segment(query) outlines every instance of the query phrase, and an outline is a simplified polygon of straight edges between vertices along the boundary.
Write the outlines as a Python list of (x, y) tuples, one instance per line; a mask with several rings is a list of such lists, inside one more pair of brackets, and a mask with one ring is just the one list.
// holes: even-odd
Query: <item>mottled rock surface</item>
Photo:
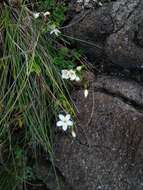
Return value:
[(83, 48), (88, 56), (92, 61), (96, 58), (101, 59), (104, 55), (108, 58), (109, 62), (120, 65), (127, 68), (142, 68), (143, 66), (143, 22), (143, 0), (118, 0), (110, 3), (104, 4), (102, 8), (86, 10), (75, 16), (69, 24), (70, 25), (65, 27), (65, 34), (66, 34), (75, 38), (78, 38), (77, 42), (78, 46)]
[(143, 101), (142, 96), (142, 92), (143, 88), (137, 83), (130, 81), (126, 81), (112, 77), (100, 76), (91, 85), (88, 98), (84, 99), (83, 90), (79, 89), (74, 92), (72, 97), (74, 98), (78, 114), (77, 125), (78, 123), (77, 132), (77, 138), (74, 140), (66, 135), (61, 135), (57, 136), (56, 151), (56, 164), (62, 174), (68, 182), (73, 188), (73, 190), (143, 190), (143, 112), (142, 105)]

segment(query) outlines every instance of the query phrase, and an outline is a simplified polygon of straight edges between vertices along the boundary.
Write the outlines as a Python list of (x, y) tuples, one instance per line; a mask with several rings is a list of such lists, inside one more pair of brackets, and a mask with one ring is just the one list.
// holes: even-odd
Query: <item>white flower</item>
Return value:
[(55, 29), (51, 30), (50, 34), (52, 35), (53, 34), (57, 35), (55, 36), (59, 36), (60, 32), (61, 33), (57, 28), (53, 28)]
[(86, 88), (84, 91), (84, 97), (87, 98), (89, 92)]
[(69, 79), (70, 78), (70, 74), (69, 70), (64, 70), (60, 71), (62, 72), (62, 78), (65, 79)]
[(78, 82), (79, 80), (80, 82), (80, 77), (76, 75), (76, 72), (75, 71), (71, 69), (72, 70), (65, 70), (67, 69), (61, 71), (62, 75), (62, 78), (65, 79), (70, 79), (71, 81), (75, 81), (74, 80)]
[(72, 122), (70, 114), (67, 114), (66, 116), (62, 114), (59, 114), (59, 118), (60, 120), (56, 123), (57, 127), (62, 127), (62, 128), (65, 132), (68, 128), (69, 127), (73, 126), (73, 120)]
[(79, 82), (80, 81), (80, 77), (76, 76), (75, 81)]
[(76, 135), (75, 130), (74, 132), (73, 129), (71, 133), (73, 138), (76, 138)]
[(70, 71), (69, 69), (69, 77), (71, 81), (75, 81), (74, 80), (78, 82), (79, 80), (80, 82), (80, 77), (78, 76), (77, 75), (75, 71), (71, 69)]
[(40, 13), (36, 12), (38, 13), (33, 13), (33, 16), (36, 20), (40, 15)]
[(47, 11), (43, 14), (45, 17), (50, 15), (50, 13), (51, 12)]
[(73, 70), (69, 70), (69, 77), (71, 81), (74, 81), (75, 80), (77, 76), (75, 71)]
[(83, 70), (82, 69), (82, 66), (77, 66), (76, 70), (79, 71)]
[(102, 2), (97, 3), (100, 5), (98, 6), (103, 6)]

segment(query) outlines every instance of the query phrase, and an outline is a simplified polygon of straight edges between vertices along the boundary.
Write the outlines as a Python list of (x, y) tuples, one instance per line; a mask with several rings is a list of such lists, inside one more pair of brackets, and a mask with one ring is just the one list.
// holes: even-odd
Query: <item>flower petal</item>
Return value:
[(82, 66), (77, 66), (76, 70), (79, 71), (83, 70), (82, 69)]
[(75, 71), (71, 69), (70, 71), (69, 69), (69, 77), (71, 81), (75, 80), (76, 76), (76, 75)]
[(51, 32), (49, 33), (51, 34), (55, 34), (57, 37), (61, 32), (56, 28), (55, 27), (55, 26), (50, 27), (53, 28)]
[(67, 120), (67, 125), (69, 126), (73, 126), (73, 121), (69, 120), (68, 122)]
[(47, 11), (42, 15), (47, 16), (51, 14), (49, 13), (51, 12)]
[(63, 126), (63, 122), (62, 121), (58, 121), (56, 124), (57, 127), (59, 127)]
[(80, 79), (77, 75), (75, 79), (77, 82), (80, 81)]
[(63, 114), (59, 114), (59, 118), (62, 122), (63, 121), (65, 120), (65, 116)]
[(86, 88), (84, 91), (84, 97), (87, 98), (87, 97), (89, 93), (89, 92)]
[(38, 13), (33, 13), (33, 16), (36, 20), (40, 15), (40, 13), (36, 12)]
[(74, 76), (70, 76), (70, 80), (73, 81), (74, 81), (76, 77)]
[(57, 29), (55, 29), (54, 32), (57, 37), (61, 32)]
[(62, 127), (64, 131), (66, 131), (68, 127), (67, 123), (63, 123)]
[(65, 120), (67, 121), (70, 120), (71, 116), (72, 115), (68, 114), (65, 116)]
[(61, 71), (62, 73), (62, 78), (65, 79), (69, 79), (70, 75), (69, 77), (69, 71), (67, 70), (63, 70)]
[(76, 135), (75, 130), (74, 132), (73, 129), (71, 133), (73, 138), (76, 138)]

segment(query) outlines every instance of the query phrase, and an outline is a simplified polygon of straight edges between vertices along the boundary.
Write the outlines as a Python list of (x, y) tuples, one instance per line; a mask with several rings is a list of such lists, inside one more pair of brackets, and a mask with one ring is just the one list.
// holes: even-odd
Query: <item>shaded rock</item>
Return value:
[(45, 190), (73, 190), (65, 180), (64, 178), (58, 169), (54, 166), (53, 165), (48, 159), (46, 161), (46, 159), (41, 157), (41, 158), (38, 159), (38, 163), (36, 160), (36, 163), (34, 165), (33, 170), (37, 178), (43, 182), (44, 185), (45, 183)]
[(143, 21), (143, 0), (117, 0), (117, 1), (106, 4), (102, 7), (98, 9), (93, 9), (85, 11), (75, 17), (67, 27), (65, 27), (65, 33), (70, 36), (74, 38), (79, 38), (78, 46), (83, 48), (88, 56), (92, 61), (96, 58), (101, 58), (104, 54), (108, 58), (109, 62), (112, 61), (112, 63), (120, 65), (124, 67), (133, 68), (139, 68), (143, 66), (143, 29), (142, 25)]
[(143, 107), (143, 87), (138, 83), (134, 81), (130, 80), (126, 81), (128, 80), (119, 79), (114, 77), (115, 78), (108, 76), (100, 76), (95, 83), (95, 88), (96, 88), (101, 91), (109, 94), (113, 96), (118, 96), (118, 98), (124, 99), (124, 101), (128, 102), (134, 105), (134, 106), (138, 106), (141, 110)]
[[(83, 90), (79, 89), (73, 93), (73, 98), (78, 109), (77, 130), (77, 138), (74, 140), (66, 135), (57, 135), (55, 152), (56, 156), (56, 164), (60, 171), (73, 188), (75, 190), (139, 190), (143, 190), (143, 115), (142, 108), (140, 109), (132, 104), (132, 100), (138, 104), (142, 103), (142, 99), (135, 94), (142, 91), (142, 87), (138, 86), (138, 84), (125, 81), (113, 78), (109, 78), (104, 76), (105, 77), (100, 77), (91, 85), (88, 98), (84, 99)], [(136, 92), (131, 91), (136, 88)], [(125, 98), (129, 99), (127, 102)], [(110, 86), (108, 84), (110, 80)]]

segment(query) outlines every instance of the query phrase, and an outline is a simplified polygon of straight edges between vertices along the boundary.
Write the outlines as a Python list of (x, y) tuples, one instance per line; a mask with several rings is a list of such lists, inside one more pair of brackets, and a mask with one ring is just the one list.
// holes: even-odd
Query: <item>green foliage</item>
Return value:
[(77, 60), (79, 59), (81, 55), (80, 52), (79, 52), (76, 50), (75, 49), (72, 53), (71, 50), (65, 47), (60, 48), (56, 53), (55, 51), (53, 54), (53, 58), (54, 56), (53, 61), (55, 65), (57, 65), (60, 70), (65, 69), (71, 69), (75, 68)]
[(64, 14), (67, 9), (63, 3), (62, 5), (60, 5), (54, 8), (53, 17), (53, 21), (58, 24), (62, 23), (65, 17), (65, 14)]
[(64, 2), (63, 3), (61, 2), (59, 3), (55, 0), (42, 0), (44, 1), (39, 0), (36, 4), (34, 4), (35, 9), (36, 7), (36, 11), (49, 11), (51, 14), (50, 18), (49, 18), (52, 24), (53, 23), (57, 25), (59, 25), (64, 21), (65, 17), (65, 13), (67, 10), (67, 8)]
[(72, 51), (72, 54), (63, 42), (62, 48), (56, 48), (56, 44), (59, 43), (57, 39), (51, 36), (46, 34), (51, 23), (55, 23), (58, 27), (62, 23), (64, 18), (65, 6), (61, 4), (56, 5), (54, 1), (51, 0), (39, 1), (38, 7), (43, 11), (47, 11), (47, 9), (51, 12), (51, 16), (48, 22), (44, 23), (42, 19), (37, 20), (32, 18), (29, 23), (29, 16), (25, 5), (20, 8), (22, 9), (16, 9), (17, 13), (13, 12), (13, 8), (5, 5), (0, 18), (0, 27), (3, 34), (3, 50), (2, 55), (0, 58), (0, 84), (1, 88), (0, 95), (0, 143), (4, 151), (2, 151), (2, 162), (0, 168), (0, 189), (11, 190), (21, 190), (24, 183), (31, 178), (34, 178), (31, 167), (27, 164), (29, 155), (28, 153), (29, 147), (35, 147), (40, 146), (46, 153), (47, 151), (54, 168), (53, 153), (53, 147), (54, 127), (57, 116), (60, 111), (68, 112), (72, 115), (75, 115), (74, 108), (71, 102), (67, 87), (61, 77), (60, 70), (65, 68), (69, 69), (75, 67), (75, 62), (80, 58), (80, 53), (76, 51)]
[(40, 76), (40, 75), (42, 71), (41, 72), (40, 62), (40, 58), (35, 56), (35, 60), (34, 58), (33, 63), (29, 64), (32, 65), (31, 69), (31, 73), (33, 73), (39, 76)]

